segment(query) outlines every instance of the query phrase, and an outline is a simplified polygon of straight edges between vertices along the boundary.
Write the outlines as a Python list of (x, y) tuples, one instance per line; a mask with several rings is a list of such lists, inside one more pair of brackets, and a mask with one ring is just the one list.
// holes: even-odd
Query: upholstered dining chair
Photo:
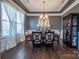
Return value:
[(42, 36), (41, 32), (32, 32), (32, 41), (33, 51), (35, 47), (41, 47), (42, 45)]
[(25, 35), (25, 47), (27, 45), (28, 33), (26, 31), (24, 35)]
[(44, 39), (45, 46), (49, 46), (50, 45), (53, 49), (53, 34), (54, 36), (53, 32), (45, 32), (45, 41)]
[(61, 37), (57, 34), (54, 35), (54, 40), (52, 41), (56, 41), (59, 46), (59, 37)]
[(61, 31), (59, 31), (59, 34), (55, 33), (54, 34), (54, 40), (52, 41), (56, 41), (59, 46), (60, 46), (59, 40), (60, 40)]

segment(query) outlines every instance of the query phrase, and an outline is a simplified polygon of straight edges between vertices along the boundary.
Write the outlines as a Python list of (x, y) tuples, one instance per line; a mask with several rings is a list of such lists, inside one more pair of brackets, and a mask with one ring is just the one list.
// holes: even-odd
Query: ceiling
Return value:
[[(45, 13), (52, 14), (59, 14), (63, 13), (67, 11), (66, 9), (68, 9), (68, 10), (74, 5), (78, 2), (77, 1), (79, 2), (79, 0), (11, 0), (20, 7), (26, 12), (29, 14), (41, 14), (43, 11), (43, 1), (45, 1)], [(70, 8), (69, 9), (69, 7), (70, 7)]]
[(27, 9), (31, 12), (42, 12), (43, 10), (43, 1), (45, 1), (45, 11), (48, 12), (52, 11), (53, 13), (53, 11), (58, 12), (66, 5), (69, 0), (20, 0)]

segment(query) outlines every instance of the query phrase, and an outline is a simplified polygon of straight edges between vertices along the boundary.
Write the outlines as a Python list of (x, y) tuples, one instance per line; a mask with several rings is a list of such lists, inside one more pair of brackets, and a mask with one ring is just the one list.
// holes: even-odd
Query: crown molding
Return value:
[[(60, 13), (55, 13), (51, 14), (46, 14), (49, 16), (62, 16), (62, 14)], [(31, 13), (27, 15), (30, 16), (39, 16), (43, 14), (35, 14)]]
[(77, 0), (71, 4), (66, 10), (61, 13), (63, 15), (74, 7), (79, 4), (79, 0)]
[[(57, 13), (47, 14), (49, 16), (62, 16), (67, 12), (77, 5), (78, 3), (79, 5), (79, 0), (77, 0), (71, 4), (66, 10), (61, 13)], [(38, 14), (30, 13), (32, 14), (28, 14), (28, 16), (38, 16), (42, 14)]]
[[(48, 16), (62, 16), (67, 12), (78, 4), (79, 4), (79, 0), (74, 1), (68, 8), (66, 8), (63, 12), (59, 13), (47, 13)], [(29, 13), (25, 11), (19, 6), (11, 0), (7, 0), (10, 2), (16, 7), (20, 9), (28, 16), (38, 16), (42, 14), (43, 13)]]
[(4, 0), (10, 4), (11, 4), (16, 8), (14, 9), (18, 9), (27, 15), (29, 14), (25, 11), (19, 6), (11, 0)]

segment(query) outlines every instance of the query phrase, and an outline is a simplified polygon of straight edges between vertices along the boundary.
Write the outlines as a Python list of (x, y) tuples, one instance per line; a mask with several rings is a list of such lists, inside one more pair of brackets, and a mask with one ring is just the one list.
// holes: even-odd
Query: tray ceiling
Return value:
[(43, 1), (47, 2), (45, 4), (45, 11), (48, 12), (52, 11), (53, 13), (53, 11), (57, 12), (61, 11), (62, 8), (66, 5), (69, 0), (20, 0), (21, 3), (31, 12), (42, 12), (43, 10)]

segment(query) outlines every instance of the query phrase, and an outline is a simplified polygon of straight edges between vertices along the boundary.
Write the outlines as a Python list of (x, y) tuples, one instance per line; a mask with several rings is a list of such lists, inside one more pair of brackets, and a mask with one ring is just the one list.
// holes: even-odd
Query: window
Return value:
[(5, 36), (9, 36), (10, 32), (9, 34), (10, 30), (10, 22), (5, 8), (3, 4), (3, 2), (1, 6), (2, 6), (2, 36), (5, 37)]
[(2, 21), (3, 28), (2, 26), (2, 28), (3, 32), (2, 30), (3, 36), (9, 36), (10, 32), (9, 34), (10, 30), (10, 22), (4, 21)]
[[(3, 42), (1, 43), (5, 46), (0, 46), (3, 48), (0, 48), (4, 51), (7, 49), (11, 48), (15, 46), (17, 46), (15, 45), (23, 40), (23, 38), (22, 40), (24, 33), (23, 35), (24, 29), (23, 30), (24, 25), (23, 22), (24, 24), (24, 13), (23, 13), (19, 11), (17, 10), (19, 9), (15, 9), (11, 4), (7, 3), (4, 1), (2, 2), (1, 3), (1, 10), (2, 8), (1, 13), (2, 13), (1, 16), (1, 30), (2, 34), (1, 32), (2, 40), (4, 39), (5, 43)], [(20, 34), (18, 35), (15, 34)], [(5, 41), (6, 40), (8, 41)], [(10, 45), (10, 46), (9, 47), (9, 45)]]
[(22, 28), (21, 24), (22, 26), (20, 16), (20, 12), (17, 12), (17, 34), (20, 34), (22, 30), (21, 26)]
[(13, 38), (17, 39), (16, 36), (16, 34), (19, 34), (21, 36), (22, 33), (23, 35), (24, 29), (23, 30), (24, 25), (23, 22), (24, 24), (24, 13), (23, 13), (18, 10), (14, 8), (9, 4), (5, 2), (3, 2), (1, 6), (2, 8), (2, 21), (1, 19), (2, 25), (2, 34), (3, 38), (5, 36), (11, 37), (13, 40)]

